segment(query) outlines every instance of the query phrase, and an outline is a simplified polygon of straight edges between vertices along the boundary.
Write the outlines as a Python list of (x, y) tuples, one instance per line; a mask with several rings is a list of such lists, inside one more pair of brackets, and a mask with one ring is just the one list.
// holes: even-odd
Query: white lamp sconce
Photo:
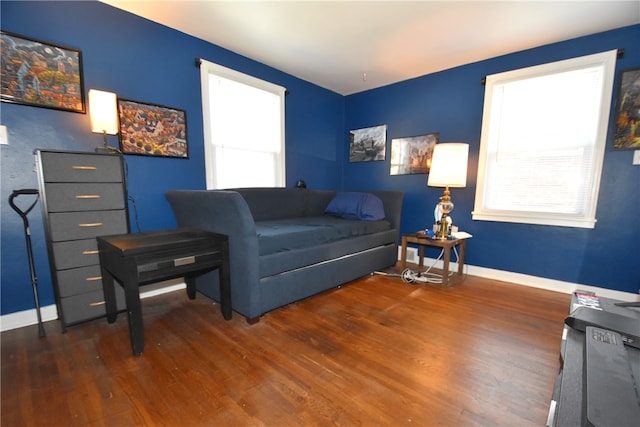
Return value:
[(99, 133), (103, 134), (105, 149), (110, 149), (107, 143), (107, 135), (116, 135), (119, 129), (117, 107), (117, 98), (115, 93), (91, 89), (88, 93), (90, 121), (91, 123), (91, 131), (95, 133)]
[(435, 145), (432, 157), (431, 167), (429, 173), (427, 184), (429, 186), (445, 188), (443, 195), (439, 199), (440, 201), (436, 207), (436, 211), (440, 213), (440, 217), (436, 219), (439, 225), (438, 229), (436, 233), (436, 238), (443, 240), (448, 238), (451, 219), (449, 215), (454, 206), (450, 196), (450, 187), (458, 188), (462, 188), (466, 187), (468, 157), (469, 145), (464, 143), (440, 143)]

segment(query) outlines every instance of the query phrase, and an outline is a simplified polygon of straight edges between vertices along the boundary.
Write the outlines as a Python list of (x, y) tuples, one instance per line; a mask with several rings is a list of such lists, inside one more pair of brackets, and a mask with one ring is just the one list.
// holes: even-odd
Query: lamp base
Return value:
[(451, 222), (451, 218), (445, 213), (443, 213), (441, 218), (438, 224), (438, 228), (434, 238), (438, 240), (447, 240), (449, 236), (450, 232)]

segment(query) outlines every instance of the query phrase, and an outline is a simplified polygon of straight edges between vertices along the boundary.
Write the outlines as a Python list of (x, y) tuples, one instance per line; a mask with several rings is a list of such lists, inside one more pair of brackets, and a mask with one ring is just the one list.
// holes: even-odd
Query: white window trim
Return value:
[(281, 120), (280, 121), (281, 150), (277, 160), (280, 172), (278, 178), (280, 187), (284, 187), (286, 182), (285, 141), (285, 108), (284, 101), (286, 88), (217, 64), (201, 59), (200, 60), (201, 90), (203, 117), (206, 181), (207, 189), (217, 189), (215, 179), (215, 175), (209, 172), (215, 166), (215, 150), (212, 142), (210, 114), (210, 107), (208, 102), (209, 84), (209, 74), (213, 74), (273, 93), (280, 97)]
[[(610, 51), (522, 69), (487, 76), (486, 81), (484, 108), (478, 167), (475, 203), (471, 218), (479, 220), (586, 228), (594, 228), (596, 221), (596, 212), (600, 182), (605, 151), (617, 54), (616, 50)], [(491, 109), (493, 86), (511, 80), (534, 77), (575, 68), (582, 68), (603, 65), (603, 80), (599, 119), (593, 157), (593, 169), (592, 178), (586, 211), (582, 215), (560, 214), (537, 212), (496, 210), (488, 209), (483, 206), (484, 194), (484, 180), (486, 165), (489, 128), (490, 124), (489, 115)]]

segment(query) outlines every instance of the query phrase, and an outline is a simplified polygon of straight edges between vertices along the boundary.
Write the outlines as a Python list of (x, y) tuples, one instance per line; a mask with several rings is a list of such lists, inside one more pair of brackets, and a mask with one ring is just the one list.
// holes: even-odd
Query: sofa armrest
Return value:
[(165, 193), (174, 213), (179, 227), (192, 227), (224, 234), (229, 237), (230, 275), (232, 294), (232, 306), (240, 312), (247, 313), (248, 318), (260, 316), (259, 261), (258, 242), (255, 223), (250, 211), (243, 197), (237, 191), (211, 190), (172, 190)]
[(391, 223), (392, 228), (397, 229), (399, 234), (401, 220), (403, 200), (404, 200), (404, 192), (400, 191), (370, 191), (382, 200), (385, 212), (386, 219)]

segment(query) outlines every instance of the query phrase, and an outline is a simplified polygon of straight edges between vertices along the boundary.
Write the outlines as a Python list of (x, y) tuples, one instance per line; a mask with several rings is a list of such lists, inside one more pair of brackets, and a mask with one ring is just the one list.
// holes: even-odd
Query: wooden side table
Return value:
[(453, 239), (442, 240), (431, 238), (422, 231), (421, 232), (411, 233), (402, 235), (401, 260), (400, 266), (403, 271), (406, 267), (407, 245), (409, 243), (417, 244), (419, 253), (419, 266), (424, 267), (424, 248), (427, 246), (443, 248), (444, 252), (443, 263), (443, 286), (449, 286), (449, 268), (451, 252), (452, 248), (459, 246), (458, 261), (458, 276), (462, 276), (465, 259), (466, 239)]
[(185, 277), (189, 299), (194, 299), (196, 295), (195, 280), (196, 276), (212, 269), (219, 268), (221, 309), (224, 319), (229, 320), (232, 315), (229, 270), (228, 237), (220, 234), (194, 229), (183, 228), (179, 229), (97, 237), (107, 317), (109, 323), (116, 322), (117, 312), (114, 279), (118, 280), (124, 288), (128, 321), (133, 354), (140, 355), (144, 347), (144, 338), (139, 286), (177, 277)]

